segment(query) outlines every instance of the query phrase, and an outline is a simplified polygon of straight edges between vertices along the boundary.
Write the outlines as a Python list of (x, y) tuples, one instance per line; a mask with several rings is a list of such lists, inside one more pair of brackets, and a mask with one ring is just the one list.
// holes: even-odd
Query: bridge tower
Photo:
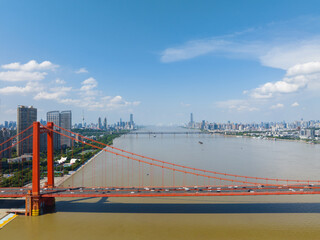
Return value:
[(26, 197), (26, 215), (33, 216), (37, 216), (44, 212), (51, 212), (55, 210), (55, 197), (43, 198), (41, 197), (40, 186), (40, 133), (47, 133), (47, 176), (48, 180), (44, 187), (50, 188), (54, 188), (54, 171), (53, 148), (53, 122), (48, 122), (46, 128), (40, 128), (40, 122), (33, 122), (33, 149), (32, 172), (32, 191), (30, 191)]

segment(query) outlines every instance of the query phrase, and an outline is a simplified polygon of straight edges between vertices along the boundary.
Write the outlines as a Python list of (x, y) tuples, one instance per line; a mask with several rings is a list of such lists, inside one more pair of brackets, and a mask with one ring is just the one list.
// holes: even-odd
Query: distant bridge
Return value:
[(209, 132), (198, 132), (194, 131), (190, 132), (192, 131), (187, 132), (189, 131), (183, 132), (185, 131), (169, 132), (166, 131), (162, 132), (145, 131), (142, 131), (138, 132), (130, 132), (126, 134), (130, 134), (135, 135), (141, 134), (148, 135), (158, 135), (169, 134), (173, 135), (178, 134), (186, 134), (184, 135), (193, 134), (212, 134)]

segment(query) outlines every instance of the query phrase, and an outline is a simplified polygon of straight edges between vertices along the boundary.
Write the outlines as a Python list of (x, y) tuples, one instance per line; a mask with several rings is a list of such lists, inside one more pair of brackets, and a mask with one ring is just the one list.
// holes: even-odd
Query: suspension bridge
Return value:
[[(310, 180), (275, 178), (268, 178), (238, 175), (197, 168), (160, 160), (124, 150), (72, 132), (50, 122), (43, 126), (39, 122), (35, 122), (30, 127), (2, 143), (0, 147), (7, 142), (15, 139), (20, 135), (19, 141), (0, 151), (1, 153), (32, 138), (33, 149), (32, 168), (32, 183), (31, 187), (24, 186), (23, 179), (20, 187), (12, 187), (0, 188), (0, 198), (26, 198), (26, 216), (36, 216), (45, 212), (55, 211), (55, 197), (165, 197), (188, 196), (230, 196), (277, 195), (320, 194), (320, 180)], [(69, 177), (67, 185), (55, 186), (53, 134), (64, 136), (81, 145), (84, 152), (84, 146), (88, 146), (94, 150), (99, 150), (98, 154), (86, 162), (80, 160), (83, 165)], [(47, 134), (47, 181), (44, 186), (40, 186), (40, 134)], [(73, 146), (71, 152), (73, 156)], [(27, 131), (31, 133), (26, 135)]]

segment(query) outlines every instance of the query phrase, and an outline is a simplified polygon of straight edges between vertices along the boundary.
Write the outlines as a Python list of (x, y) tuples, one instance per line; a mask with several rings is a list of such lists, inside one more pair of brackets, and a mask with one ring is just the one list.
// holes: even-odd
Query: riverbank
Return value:
[(222, 132), (212, 132), (208, 131), (208, 133), (216, 135), (232, 137), (238, 137), (249, 138), (265, 140), (274, 141), (281, 141), (296, 142), (308, 144), (320, 144), (320, 142), (318, 141), (309, 141), (302, 139), (292, 139), (288, 138), (272, 137), (266, 137), (256, 136), (244, 135), (230, 134)]

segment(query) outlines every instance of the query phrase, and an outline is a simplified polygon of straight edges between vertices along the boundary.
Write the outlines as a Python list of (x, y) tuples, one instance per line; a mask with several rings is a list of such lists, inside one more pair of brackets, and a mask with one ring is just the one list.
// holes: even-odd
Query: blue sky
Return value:
[(31, 1), (0, 0), (0, 96), (1, 100), (0, 121), (16, 119), (16, 105), (32, 105), (38, 108), (39, 118), (45, 118), (45, 112), (53, 110), (73, 110), (73, 122), (80, 122), (83, 109), (87, 122), (96, 122), (98, 117), (108, 117), (110, 123), (121, 118), (128, 121), (130, 112), (134, 114), (135, 121), (141, 124), (166, 124), (187, 122), (192, 111), (196, 121), (207, 120), (211, 122), (251, 122), (308, 119), (320, 119), (319, 107), (320, 93), (320, 16), (318, 11), (320, 3), (315, 1), (132, 1)]

